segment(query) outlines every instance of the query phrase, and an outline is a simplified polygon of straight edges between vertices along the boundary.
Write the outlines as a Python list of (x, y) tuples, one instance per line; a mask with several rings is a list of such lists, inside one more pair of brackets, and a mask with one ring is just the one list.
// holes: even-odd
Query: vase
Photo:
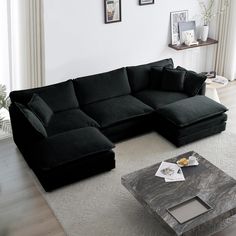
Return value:
[(203, 41), (207, 41), (208, 37), (209, 30), (209, 26), (208, 25), (204, 25), (203, 27), (202, 25), (201, 34), (201, 40)]

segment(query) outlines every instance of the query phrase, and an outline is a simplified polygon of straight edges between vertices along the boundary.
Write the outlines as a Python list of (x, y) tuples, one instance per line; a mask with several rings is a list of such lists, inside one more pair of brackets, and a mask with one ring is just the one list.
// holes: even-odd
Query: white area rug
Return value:
[[(227, 131), (180, 148), (175, 147), (155, 132), (125, 141), (117, 144), (115, 149), (116, 157), (116, 168), (109, 172), (98, 175), (52, 192), (53, 193), (42, 193), (69, 236), (141, 236), (163, 236), (167, 235), (160, 226), (153, 216), (148, 213), (121, 184), (121, 176), (141, 168), (143, 168), (179, 154), (189, 151), (194, 150), (227, 173), (236, 179), (236, 134), (233, 130), (233, 126), (236, 122), (229, 119)], [(236, 235), (235, 229), (230, 229), (216, 235)]]

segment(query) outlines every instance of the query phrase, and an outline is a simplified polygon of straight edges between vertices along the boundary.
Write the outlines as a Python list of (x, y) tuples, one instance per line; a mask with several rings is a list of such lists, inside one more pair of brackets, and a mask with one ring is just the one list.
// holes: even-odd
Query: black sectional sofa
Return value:
[(153, 130), (157, 131), (177, 146), (180, 146), (199, 139), (225, 130), (227, 117), (225, 113), (227, 109), (223, 106), (204, 96), (205, 90), (205, 77), (194, 72), (188, 71), (181, 67), (174, 69), (172, 58), (142, 65), (123, 68), (100, 74), (83, 77), (44, 87), (10, 92), (11, 103), (10, 112), (14, 141), (46, 191), (50, 191), (64, 185), (95, 174), (115, 168), (115, 155), (113, 151), (114, 142)]

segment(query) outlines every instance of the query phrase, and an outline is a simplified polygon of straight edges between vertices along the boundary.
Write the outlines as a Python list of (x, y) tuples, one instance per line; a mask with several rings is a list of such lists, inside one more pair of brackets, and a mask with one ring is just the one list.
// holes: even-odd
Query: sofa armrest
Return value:
[(204, 81), (204, 83), (199, 91), (198, 95), (205, 95), (206, 91), (206, 84)]
[(27, 155), (27, 154), (34, 143), (38, 142), (43, 139), (45, 138), (37, 132), (38, 131), (34, 129), (30, 123), (19, 109), (14, 103), (11, 103), (10, 107), (9, 108), (9, 112), (11, 121), (13, 136), (13, 138), (20, 151), (24, 154)]

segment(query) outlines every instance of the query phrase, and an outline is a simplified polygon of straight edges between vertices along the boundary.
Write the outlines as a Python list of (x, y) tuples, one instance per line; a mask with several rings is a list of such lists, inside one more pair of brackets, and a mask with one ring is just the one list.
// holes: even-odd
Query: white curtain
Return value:
[(30, 41), (29, 39), (30, 45), (29, 44), (30, 58), (30, 87), (38, 87), (44, 85), (44, 61), (43, 54), (44, 50), (43, 45), (44, 47), (43, 40), (43, 27), (42, 4), (42, 0), (28, 0), (29, 4), (29, 33)]
[[(217, 50), (216, 63), (216, 70), (217, 74), (221, 75), (226, 77), (227, 79), (232, 80), (236, 79), (236, 29), (235, 25), (236, 19), (236, 1), (234, 0), (229, 0), (229, 7), (223, 12), (224, 13), (219, 15), (218, 26), (219, 24), (218, 35), (218, 39), (219, 41)], [(224, 0), (220, 0), (219, 6), (219, 10), (223, 8), (224, 6)]]
[(12, 61), (12, 86), (11, 90), (19, 89), (23, 89), (36, 87), (44, 85), (44, 59), (43, 55), (44, 49), (43, 39), (42, 4), (42, 0), (10, 0), (11, 37)]
[(8, 2), (8, 0), (0, 0), (0, 84), (5, 85), (7, 89), (7, 93), (9, 93), (11, 87), (10, 84), (10, 51), (9, 36), (8, 11), (9, 7)]
[[(0, 57), (0, 84), (3, 84), (7, 86), (7, 94), (12, 90), (32, 88), (44, 85), (44, 59), (43, 55), (44, 49), (43, 39), (42, 8), (42, 0), (0, 0)], [(8, 137), (11, 132), (10, 120), (8, 111), (4, 108), (0, 108), (0, 139)]]

